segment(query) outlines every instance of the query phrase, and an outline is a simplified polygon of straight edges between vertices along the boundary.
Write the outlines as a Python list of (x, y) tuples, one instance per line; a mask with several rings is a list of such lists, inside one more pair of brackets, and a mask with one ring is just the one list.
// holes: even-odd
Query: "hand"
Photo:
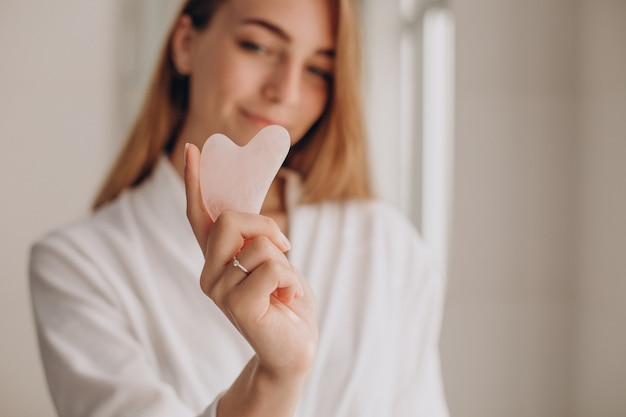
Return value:
[[(283, 251), (289, 250), (289, 243), (273, 220), (260, 215), (230, 212), (222, 213), (213, 225), (202, 201), (199, 183), (199, 149), (190, 144), (186, 150), (185, 182), (187, 195), (187, 214), (197, 240), (205, 255), (205, 263), (200, 280), (202, 291), (213, 300), (250, 344), (256, 353), (259, 367), (270, 375), (280, 378), (307, 375), (313, 364), (317, 343), (317, 326), (314, 301), (311, 289), (301, 275), (289, 262)], [(249, 274), (232, 265), (235, 254), (241, 264), (248, 270)]]

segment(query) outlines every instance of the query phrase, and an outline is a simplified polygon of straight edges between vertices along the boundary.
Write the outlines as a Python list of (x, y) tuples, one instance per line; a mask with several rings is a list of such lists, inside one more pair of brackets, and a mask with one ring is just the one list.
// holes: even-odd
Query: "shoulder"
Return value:
[(123, 194), (118, 199), (95, 212), (83, 218), (49, 232), (34, 243), (31, 248), (30, 255), (30, 279), (32, 285), (62, 279), (68, 282), (74, 280), (87, 280), (102, 275), (103, 269), (112, 267), (123, 262), (123, 254), (128, 252), (134, 241), (132, 224), (133, 220), (132, 210), (127, 195)]
[[(316, 248), (325, 247), (330, 260), (340, 253), (343, 261), (360, 266), (358, 278), (362, 285), (367, 280), (372, 283), (384, 282), (391, 293), (415, 298), (418, 293), (422, 296), (439, 294), (445, 285), (442, 269), (430, 247), (426, 244), (412, 222), (397, 209), (388, 203), (377, 200), (360, 201), (351, 201), (325, 202), (304, 209), (309, 211), (305, 218), (307, 226), (299, 226), (309, 231), (305, 235), (308, 240), (318, 240)], [(347, 270), (354, 269), (347, 266)]]
[(415, 226), (397, 209), (391, 205), (381, 200), (348, 200), (340, 202), (331, 202), (323, 203), (320, 210), (333, 213), (334, 217), (348, 227), (360, 230), (364, 234), (368, 234), (378, 239), (388, 240), (405, 244), (409, 243), (417, 245), (422, 245), (422, 240)]
[(95, 244), (99, 241), (103, 240), (110, 236), (117, 234), (128, 233), (128, 229), (125, 225), (129, 220), (129, 216), (130, 210), (128, 202), (128, 196), (124, 194), (118, 198), (118, 199), (96, 211), (82, 218), (52, 230), (43, 236), (32, 245), (35, 250), (42, 248), (59, 247), (73, 247), (86, 249), (90, 244)]
[(416, 229), (408, 219), (401, 212), (391, 205), (383, 201), (378, 200), (357, 201), (351, 200), (343, 203), (343, 209), (353, 215), (359, 216), (362, 222), (366, 222), (403, 234), (413, 234), (417, 236)]
[(408, 218), (392, 205), (382, 200), (357, 200), (331, 201), (303, 207), (305, 214), (303, 218), (310, 224), (314, 224), (318, 231), (322, 229), (346, 242), (364, 248), (368, 248), (390, 262), (396, 262), (401, 265), (414, 264), (422, 265), (432, 263), (432, 254), (414, 225)]

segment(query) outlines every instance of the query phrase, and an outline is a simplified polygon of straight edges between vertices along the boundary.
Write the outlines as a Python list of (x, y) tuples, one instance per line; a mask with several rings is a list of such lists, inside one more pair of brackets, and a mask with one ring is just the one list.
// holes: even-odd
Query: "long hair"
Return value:
[[(367, 169), (365, 131), (362, 116), (360, 29), (356, 0), (330, 0), (334, 12), (336, 35), (335, 68), (329, 94), (329, 99), (325, 110), (320, 118), (290, 152), (285, 165), (301, 174), (303, 181), (302, 200), (311, 203), (327, 200), (354, 198), (370, 198), (369, 174)], [(189, 106), (189, 79), (177, 73), (171, 57), (171, 41), (178, 21), (182, 15), (189, 15), (196, 30), (203, 30), (208, 26), (215, 12), (226, 0), (187, 0), (181, 9), (168, 33), (157, 62), (157, 66), (138, 116), (120, 152), (93, 203), (92, 208), (97, 209), (113, 200), (125, 189), (139, 185), (152, 171), (161, 153), (171, 153), (181, 129)]]

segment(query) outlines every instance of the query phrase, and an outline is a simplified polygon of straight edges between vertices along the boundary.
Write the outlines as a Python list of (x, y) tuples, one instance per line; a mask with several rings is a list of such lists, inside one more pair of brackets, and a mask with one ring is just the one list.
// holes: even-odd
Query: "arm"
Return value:
[[(259, 215), (238, 213), (223, 213), (213, 225), (202, 203), (199, 185), (199, 150), (191, 144), (185, 151), (185, 181), (187, 193), (187, 214), (199, 244), (205, 256), (205, 264), (200, 279), (203, 292), (212, 299), (250, 344), (256, 353), (233, 384), (223, 395), (217, 409), (218, 417), (272, 416), (277, 417), (293, 415), (303, 387), (313, 366), (317, 342), (317, 327), (313, 295), (307, 283), (288, 261), (283, 252), (289, 249), (289, 243), (273, 220)], [(247, 274), (232, 265), (234, 255), (251, 272)]]

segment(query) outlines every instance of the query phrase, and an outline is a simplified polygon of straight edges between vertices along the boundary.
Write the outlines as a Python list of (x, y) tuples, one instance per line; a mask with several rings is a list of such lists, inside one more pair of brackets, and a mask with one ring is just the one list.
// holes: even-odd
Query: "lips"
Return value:
[(245, 110), (241, 109), (241, 114), (252, 124), (257, 128), (261, 129), (270, 125), (279, 125), (285, 127), (283, 123), (278, 120)]

